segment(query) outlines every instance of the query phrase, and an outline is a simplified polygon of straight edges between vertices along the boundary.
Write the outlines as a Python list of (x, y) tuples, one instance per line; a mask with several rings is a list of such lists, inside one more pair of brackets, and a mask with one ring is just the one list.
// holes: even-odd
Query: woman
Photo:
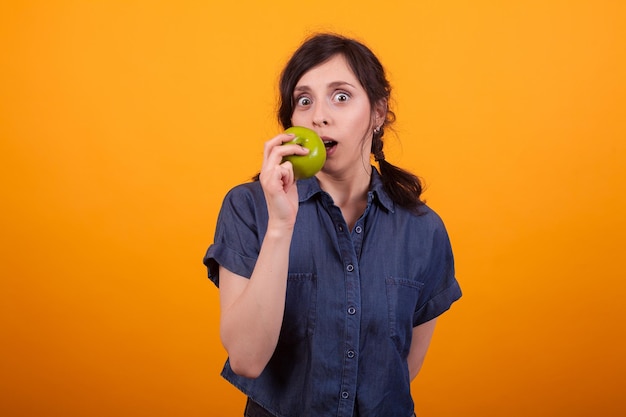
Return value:
[[(322, 170), (313, 178), (295, 181), (291, 164), (281, 160), (288, 154), (304, 155), (309, 151), (297, 145), (282, 145), (293, 137), (282, 133), (266, 142), (259, 180), (235, 187), (225, 198), (217, 224), (214, 244), (210, 246), (204, 260), (211, 280), (220, 288), (220, 327), (221, 339), (229, 357), (221, 374), (249, 397), (245, 416), (307, 417), (312, 416), (412, 417), (415, 413), (409, 385), (422, 365), (438, 317), (462, 295), (454, 274), (453, 256), (445, 228), (439, 217), (420, 200), (421, 186), (417, 177), (385, 161), (383, 150), (384, 131), (395, 119), (388, 107), (390, 88), (381, 64), (368, 48), (354, 40), (331, 34), (320, 34), (307, 39), (289, 60), (281, 76), (279, 119), (283, 127), (302, 126), (315, 130), (325, 141), (328, 157)], [(380, 172), (369, 162), (372, 153), (379, 166)]]

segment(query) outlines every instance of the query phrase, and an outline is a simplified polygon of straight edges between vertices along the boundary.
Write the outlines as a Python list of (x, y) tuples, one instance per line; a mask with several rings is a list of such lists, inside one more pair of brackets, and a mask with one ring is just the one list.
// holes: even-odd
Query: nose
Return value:
[(327, 110), (324, 108), (323, 104), (318, 104), (315, 108), (312, 116), (313, 116), (312, 122), (315, 127), (323, 127), (329, 125), (329, 119)]

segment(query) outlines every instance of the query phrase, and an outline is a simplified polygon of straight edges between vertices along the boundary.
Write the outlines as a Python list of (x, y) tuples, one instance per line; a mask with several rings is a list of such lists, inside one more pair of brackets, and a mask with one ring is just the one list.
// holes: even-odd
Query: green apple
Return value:
[(293, 167), (294, 174), (296, 179), (305, 179), (314, 176), (324, 165), (326, 158), (326, 149), (322, 140), (316, 132), (307, 128), (298, 126), (294, 126), (286, 129), (285, 133), (290, 133), (296, 136), (290, 141), (283, 143), (283, 145), (290, 144), (297, 144), (308, 149), (309, 153), (305, 155), (289, 155), (284, 157), (283, 161), (290, 161)]

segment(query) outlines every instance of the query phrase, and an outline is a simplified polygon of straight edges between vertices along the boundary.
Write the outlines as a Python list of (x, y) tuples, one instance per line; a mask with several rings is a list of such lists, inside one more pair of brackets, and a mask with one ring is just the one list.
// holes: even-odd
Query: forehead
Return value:
[(308, 86), (310, 87), (327, 85), (331, 83), (344, 82), (360, 86), (360, 84), (355, 74), (343, 55), (339, 54), (332, 57), (326, 61), (312, 68), (303, 74), (295, 87)]

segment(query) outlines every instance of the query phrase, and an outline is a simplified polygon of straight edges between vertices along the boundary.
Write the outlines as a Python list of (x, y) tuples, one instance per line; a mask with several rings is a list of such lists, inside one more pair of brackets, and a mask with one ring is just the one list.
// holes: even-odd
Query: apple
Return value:
[(296, 135), (291, 141), (285, 142), (282, 145), (293, 144), (297, 144), (308, 149), (309, 153), (305, 155), (288, 155), (283, 158), (283, 162), (288, 161), (292, 163), (295, 179), (305, 179), (314, 176), (323, 166), (326, 160), (326, 149), (322, 140), (316, 132), (307, 128), (299, 126), (294, 126), (285, 130), (285, 133), (290, 133)]

